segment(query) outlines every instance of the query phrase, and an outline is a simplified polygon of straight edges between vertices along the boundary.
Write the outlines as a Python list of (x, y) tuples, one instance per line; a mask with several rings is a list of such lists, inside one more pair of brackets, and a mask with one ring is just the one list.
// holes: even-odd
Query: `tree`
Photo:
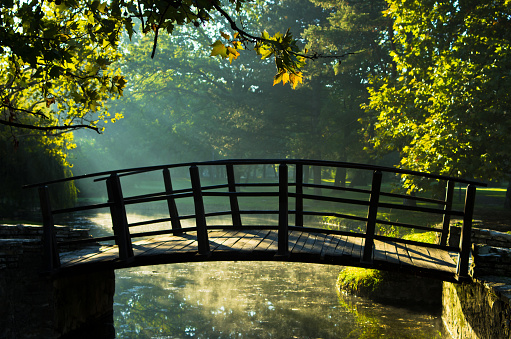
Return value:
[[(311, 62), (304, 68), (311, 97), (315, 98), (309, 114), (312, 127), (310, 131), (316, 135), (310, 136), (314, 141), (317, 148), (315, 157), (344, 161), (369, 161), (368, 156), (362, 149), (359, 132), (360, 126), (357, 121), (364, 113), (360, 106), (367, 98), (367, 78), (377, 70), (385, 69), (390, 61), (388, 54), (389, 45), (380, 43), (389, 29), (389, 20), (383, 17), (382, 12), (387, 6), (384, 0), (365, 1), (315, 0), (313, 2), (329, 13), (326, 21), (318, 25), (310, 25), (305, 31), (304, 36), (308, 42), (307, 47), (325, 54), (349, 54), (342, 61), (334, 59), (321, 62)], [(341, 169), (336, 175), (336, 185), (345, 184), (346, 171)]]
[[(455, 2), (391, 0), (386, 16), (394, 21), (393, 29), (395, 49), (391, 54), (396, 66), (396, 73), (380, 73), (370, 79), (370, 102), (366, 107), (371, 114), (376, 114), (377, 119), (374, 125), (374, 136), (371, 141), (375, 150), (381, 153), (396, 150), (401, 154), (400, 167), (408, 169), (487, 180), (498, 179), (511, 172), (511, 118), (510, 74), (511, 68), (511, 10), (509, 1), (479, 1), (471, 0)], [(428, 187), (422, 183), (410, 181), (405, 177), (405, 183), (412, 191)]]

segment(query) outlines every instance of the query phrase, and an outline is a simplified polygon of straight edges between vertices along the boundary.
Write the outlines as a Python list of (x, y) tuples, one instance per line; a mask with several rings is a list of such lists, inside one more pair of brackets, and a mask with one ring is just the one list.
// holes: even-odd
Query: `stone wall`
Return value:
[[(474, 228), (471, 233), (472, 249), (472, 255), (471, 276), (476, 278), (488, 276), (507, 276), (511, 277), (511, 234), (485, 229)], [(449, 245), (457, 246), (459, 242), (460, 227), (452, 226), (450, 230), (449, 241)]]
[(495, 277), (493, 282), (476, 281), (472, 283), (457, 284), (445, 282), (443, 284), (443, 292), (442, 301), (443, 305), (442, 318), (445, 326), (447, 330), (451, 335), (453, 339), (498, 339), (511, 338), (511, 308), (509, 302), (511, 295), (505, 292), (511, 287), (511, 278), (499, 277)]
[[(44, 266), (40, 236), (42, 226), (11, 226), (1, 225), (0, 231), (5, 238), (0, 240), (0, 338), (113, 338), (115, 334), (113, 327), (113, 299), (115, 287), (115, 276), (113, 271), (107, 271), (68, 276), (51, 276), (40, 274)], [(74, 239), (88, 236), (88, 231), (59, 228), (59, 238)], [(93, 329), (95, 333), (88, 333), (83, 329)]]
[[(443, 307), (442, 318), (446, 328), (454, 339), (511, 338), (511, 234), (480, 228), (473, 228), (471, 233), (472, 249), (472, 262), (470, 275), (474, 278), (472, 283), (455, 284), (444, 282), (442, 299)], [(459, 246), (460, 227), (451, 226), (449, 240), (449, 245)]]
[[(488, 245), (489, 246), (498, 247), (511, 248), (511, 234), (491, 230), (487, 229), (477, 228), (472, 228), (471, 233), (471, 242), (474, 244)], [(449, 236), (448, 242), (450, 246), (459, 246), (461, 227), (455, 225), (450, 227)]]

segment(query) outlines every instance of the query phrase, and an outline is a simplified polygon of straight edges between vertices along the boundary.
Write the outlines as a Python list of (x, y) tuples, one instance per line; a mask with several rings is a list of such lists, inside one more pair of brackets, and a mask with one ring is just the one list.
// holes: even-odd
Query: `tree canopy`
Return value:
[[(488, 180), (501, 178), (511, 171), (511, 118), (511, 102), (509, 92), (511, 84), (511, 21), (509, 1), (483, 1), (471, 0), (455, 2), (441, 1), (390, 0), (386, 16), (393, 21), (394, 47), (391, 55), (396, 66), (396, 72), (381, 72), (370, 79), (370, 102), (366, 107), (371, 115), (375, 114), (377, 118), (373, 126), (372, 145), (380, 154), (397, 149), (401, 155), (400, 167), (415, 170)], [(421, 183), (405, 182), (413, 190), (421, 189)]]
[(100, 123), (116, 117), (110, 117), (105, 108), (105, 100), (121, 95), (126, 81), (114, 63), (119, 57), (120, 42), (124, 32), (131, 38), (138, 29), (140, 33), (151, 34), (152, 58), (157, 50), (158, 40), (162, 33), (171, 34), (178, 26), (217, 27), (212, 14), (218, 14), (226, 21), (231, 32), (219, 31), (217, 40), (210, 45), (211, 55), (233, 60), (239, 56), (239, 51), (250, 47), (263, 59), (274, 58), (277, 72), (273, 83), (290, 83), (294, 86), (301, 82), (302, 74), (299, 70), (303, 65), (306, 58), (318, 58), (317, 54), (306, 54), (299, 47), (290, 30), (271, 34), (264, 30), (258, 35), (249, 34), (242, 25), (234, 19), (234, 14), (241, 13), (244, 7), (244, 0), (231, 0), (226, 2), (199, 0), (143, 0), (87, 1), (83, 0), (29, 1), (22, 2), (7, 0), (0, 3), (0, 56), (2, 64), (0, 91), (3, 113), (0, 123), (13, 127), (23, 127), (49, 131), (58, 131), (82, 128), (101, 130)]

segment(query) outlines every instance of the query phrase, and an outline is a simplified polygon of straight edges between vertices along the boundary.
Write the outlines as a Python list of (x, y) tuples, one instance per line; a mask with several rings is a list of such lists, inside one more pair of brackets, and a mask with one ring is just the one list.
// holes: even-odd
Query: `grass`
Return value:
[(355, 267), (345, 267), (338, 276), (337, 284), (337, 288), (358, 295), (365, 295), (376, 292), (377, 289), (380, 285), (384, 278), (384, 273), (378, 270)]
[[(350, 293), (362, 296), (376, 295), (378, 289), (387, 278), (389, 273), (373, 269), (369, 269), (357, 267), (344, 267), (338, 277), (337, 284), (337, 288)], [(422, 233), (411, 233), (403, 236), (404, 239), (428, 243), (436, 243), (436, 232), (424, 232)]]

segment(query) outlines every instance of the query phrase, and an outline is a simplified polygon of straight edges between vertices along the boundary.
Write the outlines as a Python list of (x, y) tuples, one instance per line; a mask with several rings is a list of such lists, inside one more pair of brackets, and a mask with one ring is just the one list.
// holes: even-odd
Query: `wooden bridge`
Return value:
[[(383, 167), (340, 162), (301, 160), (273, 160), (227, 160), (137, 168), (98, 173), (27, 186), (38, 187), (44, 226), (43, 240), (46, 266), (45, 271), (53, 274), (123, 268), (136, 266), (183, 262), (223, 260), (266, 261), (293, 261), (394, 270), (451, 281), (468, 278), (471, 243), (471, 228), (476, 188), (480, 183), (468, 180)], [(54, 228), (54, 216), (101, 209), (109, 210), (112, 222), (112, 235), (69, 242), (57, 242)], [(85, 185), (101, 185), (108, 198), (103, 202), (68, 208), (55, 208), (50, 197), (51, 188), (71, 180), (85, 182)], [(438, 185), (445, 185), (445, 198), (441, 199), (390, 192), (392, 182), (398, 184), (402, 176), (417, 176)], [(371, 177), (369, 188), (341, 187), (321, 181), (309, 182), (307, 172), (312, 168), (326, 173), (344, 169)], [(128, 221), (127, 207), (163, 202), (169, 217), (133, 222)], [(441, 219), (440, 226), (417, 225), (387, 219), (384, 214), (396, 210), (424, 215), (436, 215)], [(402, 239), (385, 232), (389, 227), (414, 230), (418, 232), (432, 231), (437, 233), (439, 241), (434, 244)], [(161, 180), (161, 191), (132, 195), (122, 194), (129, 184), (141, 183), (148, 174), (153, 181), (156, 174)], [(459, 245), (448, 245), (449, 224), (453, 217), (463, 220), (462, 236)], [(324, 227), (316, 221), (323, 217), (359, 222), (360, 227)], [(453, 200), (456, 184), (466, 184), (465, 204), (456, 209)], [(273, 216), (275, 220), (256, 225), (247, 223), (244, 218), (251, 215)], [(274, 208), (258, 210), (240, 208), (242, 199), (249, 199), (249, 207), (260, 203)], [(189, 199), (194, 212), (188, 214), (180, 213), (179, 202)], [(218, 225), (210, 220), (227, 215), (232, 222), (228, 225)], [(217, 177), (210, 186), (201, 184), (205, 176)], [(134, 231), (148, 225), (159, 225), (159, 229)], [(219, 210), (218, 199), (225, 199), (226, 210)], [(264, 174), (268, 168), (274, 169), (274, 180)], [(174, 189), (175, 179), (189, 187)], [(186, 219), (193, 220), (192, 227), (182, 225)], [(349, 212), (362, 209), (367, 209), (364, 215)], [(72, 245), (75, 250), (61, 250)], [(254, 180), (248, 180), (251, 172)]]

